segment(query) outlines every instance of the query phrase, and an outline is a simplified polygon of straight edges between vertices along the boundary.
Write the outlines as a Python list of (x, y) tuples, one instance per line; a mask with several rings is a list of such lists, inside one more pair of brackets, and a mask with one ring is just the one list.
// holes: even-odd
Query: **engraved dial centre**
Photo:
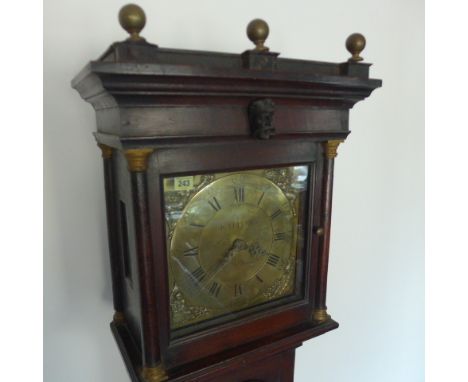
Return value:
[(219, 271), (218, 276), (223, 282), (232, 283), (249, 280), (262, 268), (266, 261), (266, 256), (259, 256), (255, 248), (263, 248), (265, 252), (270, 252), (274, 233), (268, 214), (258, 207), (244, 203), (240, 206), (232, 205), (217, 213), (202, 231), (199, 242), (200, 254), (200, 263), (205, 270), (213, 269), (222, 260), (226, 253), (230, 252), (229, 263)]

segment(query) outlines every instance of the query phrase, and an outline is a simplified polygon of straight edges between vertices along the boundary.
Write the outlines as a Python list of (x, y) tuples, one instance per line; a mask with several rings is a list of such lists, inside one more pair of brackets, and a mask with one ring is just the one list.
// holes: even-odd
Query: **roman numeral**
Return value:
[(239, 187), (237, 187), (234, 189), (235, 197), (236, 202), (241, 203), (243, 203), (245, 199), (245, 191), (243, 186)]
[(195, 248), (191, 248), (183, 252), (183, 255), (186, 256), (197, 256), (198, 254), (198, 247), (193, 247)]
[(242, 291), (242, 285), (240, 284), (235, 284), (234, 287), (234, 296), (236, 297), (241, 296), (243, 292)]
[(198, 268), (191, 272), (192, 276), (199, 282), (200, 282), (205, 278), (206, 274), (204, 270), (203, 270), (201, 266), (198, 267)]
[(282, 212), (280, 209), (279, 209), (277, 209), (270, 217), (272, 218), (270, 219), (274, 219), (283, 213)]
[(257, 275), (255, 275), (256, 279), (260, 282), (263, 283), (263, 279), (259, 278), (261, 277)]
[(276, 267), (280, 259), (280, 257), (274, 254), (270, 254), (270, 255), (267, 261), (267, 264), (272, 266), (275, 267)]
[(217, 282), (213, 282), (210, 287), (209, 292), (212, 295), (216, 297), (218, 297), (219, 291), (220, 293), (221, 286)]
[(286, 239), (286, 233), (282, 232), (278, 232), (280, 233), (275, 233), (274, 235), (274, 239), (275, 241), (284, 240)]
[(261, 203), (265, 194), (265, 192), (262, 192), (262, 193), (257, 203), (257, 206), (260, 206)]
[(212, 208), (216, 211), (219, 211), (221, 208), (221, 206), (216, 198), (217, 197), (212, 197), (212, 199), (210, 200), (208, 200), (208, 202)]

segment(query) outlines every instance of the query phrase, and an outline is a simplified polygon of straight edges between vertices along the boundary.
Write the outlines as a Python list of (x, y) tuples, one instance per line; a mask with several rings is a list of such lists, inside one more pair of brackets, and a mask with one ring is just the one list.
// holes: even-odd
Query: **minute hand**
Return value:
[(248, 247), (244, 240), (236, 239), (231, 247), (225, 254), (218, 264), (214, 268), (213, 270), (208, 273), (208, 276), (202, 284), (202, 288), (206, 288), (207, 286), (224, 267), (229, 264), (236, 254), (243, 250), (248, 248)]

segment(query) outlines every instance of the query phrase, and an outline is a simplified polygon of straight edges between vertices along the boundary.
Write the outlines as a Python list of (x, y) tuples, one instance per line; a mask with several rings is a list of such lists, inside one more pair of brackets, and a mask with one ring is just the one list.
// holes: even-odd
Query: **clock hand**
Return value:
[(240, 239), (236, 239), (233, 243), (229, 250), (225, 253), (223, 257), (220, 261), (214, 268), (211, 272), (208, 273), (208, 276), (202, 284), (201, 282), (201, 287), (205, 289), (210, 282), (225, 266), (229, 264), (236, 254), (243, 250), (248, 249), (248, 245), (244, 240)]
[(243, 250), (248, 250), (252, 258), (257, 258), (261, 256), (267, 256), (268, 252), (257, 243), (259, 242), (255, 242), (249, 245), (248, 243), (241, 239), (235, 239), (231, 247), (225, 254), (221, 261), (216, 265), (212, 271), (208, 273), (208, 277), (203, 280), (205, 281), (201, 284), (202, 288), (206, 288), (210, 282), (225, 266), (229, 264), (236, 254)]
[(257, 242), (255, 242), (248, 246), (248, 251), (251, 256), (251, 257), (256, 258), (263, 256), (267, 256), (268, 255), (268, 251), (267, 251)]

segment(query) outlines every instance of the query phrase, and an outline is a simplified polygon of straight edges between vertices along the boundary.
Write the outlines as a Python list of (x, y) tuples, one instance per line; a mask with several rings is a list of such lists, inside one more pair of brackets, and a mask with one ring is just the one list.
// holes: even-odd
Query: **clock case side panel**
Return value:
[[(148, 169), (148, 181), (151, 229), (153, 242), (157, 301), (159, 316), (152, 318), (158, 322), (160, 337), (161, 357), (166, 368), (170, 368), (202, 358), (217, 354), (221, 357), (226, 350), (269, 337), (273, 338), (288, 330), (305, 324), (308, 328), (316, 326), (311, 319), (314, 307), (315, 285), (315, 278), (317, 271), (317, 253), (312, 253), (316, 245), (311, 243), (311, 229), (319, 215), (315, 211), (320, 204), (318, 200), (320, 192), (321, 157), (319, 147), (319, 141), (315, 139), (291, 139), (273, 139), (267, 144), (249, 139), (241, 140), (237, 145), (230, 142), (166, 145), (156, 149)], [(192, 334), (186, 337), (173, 340), (170, 336), (169, 316), (170, 312), (167, 268), (166, 241), (164, 226), (162, 176), (169, 175), (238, 170), (268, 167), (279, 167), (295, 164), (308, 164), (314, 176), (310, 176), (309, 207), (313, 206), (314, 214), (309, 216), (305, 246), (305, 295), (301, 300), (228, 323)], [(321, 328), (317, 325), (317, 333)]]
[(117, 152), (109, 146), (98, 144), (102, 152), (106, 207), (106, 213), (108, 237), (108, 242), (111, 271), (112, 292), (114, 312), (114, 321), (122, 320), (124, 301), (122, 280), (123, 278), (123, 264), (121, 260), (120, 233), (118, 218), (119, 211), (118, 207), (118, 190), (116, 169), (117, 167), (115, 157)]
[(136, 230), (134, 218), (133, 197), (130, 175), (128, 169), (128, 165), (123, 153), (119, 150), (114, 150), (114, 154), (113, 158), (115, 171), (116, 184), (115, 203), (117, 212), (116, 215), (116, 223), (118, 234), (118, 243), (121, 268), (119, 283), (122, 296), (122, 305), (123, 321), (114, 323), (118, 325), (124, 325), (127, 327), (128, 335), (140, 350), (142, 345), (141, 318), (141, 305), (139, 281), (140, 277), (138, 269), (138, 261), (135, 234)]

